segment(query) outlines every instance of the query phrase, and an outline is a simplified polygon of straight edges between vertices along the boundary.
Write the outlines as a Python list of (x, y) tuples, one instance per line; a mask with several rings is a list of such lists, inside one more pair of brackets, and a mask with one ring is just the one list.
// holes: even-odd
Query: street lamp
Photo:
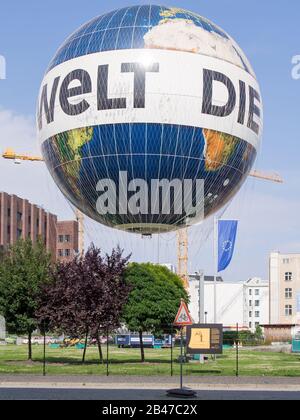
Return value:
[(201, 271), (195, 273), (196, 279), (197, 277), (199, 281), (198, 294), (198, 316), (199, 324), (203, 323), (203, 318), (204, 294), (204, 273), (201, 269)]

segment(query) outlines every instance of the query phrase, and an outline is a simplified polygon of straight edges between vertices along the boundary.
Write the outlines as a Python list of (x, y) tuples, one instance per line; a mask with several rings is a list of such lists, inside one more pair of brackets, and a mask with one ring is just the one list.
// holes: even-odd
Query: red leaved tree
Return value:
[(113, 250), (111, 255), (106, 254), (103, 258), (100, 250), (93, 245), (88, 250), (85, 255), (76, 257), (69, 263), (59, 263), (51, 274), (51, 279), (41, 294), (39, 309), (37, 314), (41, 324), (46, 324), (50, 330), (60, 330), (73, 337), (85, 337), (85, 344), (82, 361), (83, 363), (85, 359), (88, 337), (95, 338), (98, 344), (100, 361), (103, 362), (103, 358), (100, 337), (101, 333), (111, 331), (119, 327), (121, 314), (130, 292), (130, 286), (125, 282), (124, 273), (130, 257), (123, 257), (123, 251), (119, 248)]

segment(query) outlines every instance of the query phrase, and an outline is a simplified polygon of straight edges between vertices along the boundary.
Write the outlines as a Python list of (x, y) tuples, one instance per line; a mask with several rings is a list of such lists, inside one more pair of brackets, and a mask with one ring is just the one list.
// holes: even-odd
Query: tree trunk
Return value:
[(144, 347), (143, 340), (143, 333), (141, 330), (139, 333), (140, 344), (141, 354), (141, 362), (144, 363), (145, 361)]
[(98, 347), (99, 355), (100, 362), (102, 365), (104, 361), (103, 358), (103, 354), (101, 344), (100, 338), (98, 333), (96, 338)]
[(32, 332), (29, 332), (28, 335), (28, 360), (32, 361)]
[(87, 330), (86, 332), (85, 341), (83, 354), (82, 359), (82, 365), (85, 361), (85, 359), (87, 347), (88, 335), (89, 331)]

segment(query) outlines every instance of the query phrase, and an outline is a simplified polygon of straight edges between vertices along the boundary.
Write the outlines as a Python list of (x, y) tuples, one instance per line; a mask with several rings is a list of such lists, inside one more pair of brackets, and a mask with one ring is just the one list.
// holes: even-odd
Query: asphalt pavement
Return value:
[[(66, 401), (75, 400), (113, 401), (118, 400), (136, 401), (141, 400), (149, 400), (153, 401), (165, 400), (163, 401), (172, 400), (166, 394), (166, 390), (136, 390), (120, 389), (116, 390), (108, 389), (83, 389), (27, 388), (2, 388), (0, 391), (0, 400), (62, 400)], [(300, 392), (268, 391), (238, 391), (216, 390), (210, 391), (198, 391), (197, 396), (194, 400), (255, 400), (300, 400)]]
[[(110, 401), (117, 400), (169, 400), (165, 391), (178, 387), (180, 378), (163, 376), (156, 377), (128, 376), (98, 376), (94, 375), (86, 376), (65, 375), (57, 376), (20, 375), (0, 375), (0, 400), (95, 400), (101, 401), (106, 400)], [(214, 376), (206, 377), (184, 377), (184, 385), (196, 391), (198, 400), (300, 400), (300, 378), (274, 377), (228, 377)]]

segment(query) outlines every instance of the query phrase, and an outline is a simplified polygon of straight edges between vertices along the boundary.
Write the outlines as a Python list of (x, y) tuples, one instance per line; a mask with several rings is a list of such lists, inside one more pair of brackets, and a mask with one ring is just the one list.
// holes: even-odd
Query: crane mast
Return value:
[(180, 229), (177, 233), (177, 266), (178, 274), (181, 278), (183, 282), (186, 289), (188, 289), (189, 285), (188, 270), (188, 228), (182, 228), (184, 229)]

